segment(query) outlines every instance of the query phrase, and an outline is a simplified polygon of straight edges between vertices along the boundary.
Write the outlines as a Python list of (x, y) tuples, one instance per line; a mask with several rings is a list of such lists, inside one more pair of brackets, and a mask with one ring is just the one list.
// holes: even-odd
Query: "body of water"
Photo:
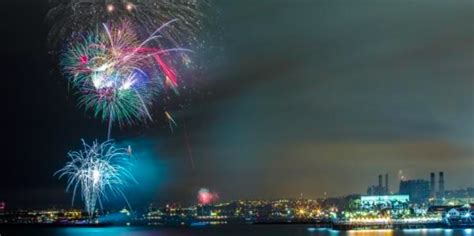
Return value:
[(474, 229), (428, 229), (394, 230), (363, 230), (337, 231), (329, 229), (323, 229), (315, 228), (303, 225), (234, 225), (230, 226), (206, 227), (184, 228), (174, 228), (158, 227), (154, 228), (148, 227), (105, 227), (101, 228), (97, 227), (84, 228), (74, 227), (61, 227), (57, 228), (41, 227), (8, 227), (4, 228), (0, 226), (0, 236), (30, 236), (34, 235), (45, 236), (353, 236), (370, 236), (374, 235), (381, 236), (397, 236), (414, 235), (437, 236), (445, 235), (454, 236), (461, 236), (474, 235)]

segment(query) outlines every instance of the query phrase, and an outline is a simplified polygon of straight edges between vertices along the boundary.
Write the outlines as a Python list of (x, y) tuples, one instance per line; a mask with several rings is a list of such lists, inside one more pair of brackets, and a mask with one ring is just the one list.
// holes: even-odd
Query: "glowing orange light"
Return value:
[(115, 9), (114, 5), (110, 4), (109, 3), (106, 7), (107, 11), (110, 12), (114, 11)]
[(134, 9), (134, 5), (130, 3), (127, 3), (125, 7), (127, 9), (125, 10), (132, 11)]

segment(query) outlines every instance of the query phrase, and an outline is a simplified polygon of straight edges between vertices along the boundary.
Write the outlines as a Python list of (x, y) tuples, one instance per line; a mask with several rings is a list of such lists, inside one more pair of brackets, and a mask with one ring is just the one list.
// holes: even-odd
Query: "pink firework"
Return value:
[(201, 188), (198, 193), (198, 200), (199, 204), (203, 205), (207, 205), (216, 202), (219, 198), (218, 194), (214, 192), (212, 192), (205, 188)]

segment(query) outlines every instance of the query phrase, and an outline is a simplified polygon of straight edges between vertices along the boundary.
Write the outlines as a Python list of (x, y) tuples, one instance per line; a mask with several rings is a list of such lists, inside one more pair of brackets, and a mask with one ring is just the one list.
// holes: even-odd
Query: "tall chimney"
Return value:
[(385, 176), (385, 190), (386, 194), (389, 194), (389, 186), (388, 173), (386, 173)]
[(444, 174), (443, 172), (439, 172), (439, 187), (438, 192), (439, 190), (439, 196), (440, 194), (439, 198), (443, 198), (444, 196)]
[(382, 177), (381, 173), (378, 177), (379, 179), (378, 180), (378, 184), (379, 188), (382, 188)]
[(432, 172), (430, 174), (430, 197), (434, 198), (436, 197), (435, 182), (435, 174), (436, 173)]

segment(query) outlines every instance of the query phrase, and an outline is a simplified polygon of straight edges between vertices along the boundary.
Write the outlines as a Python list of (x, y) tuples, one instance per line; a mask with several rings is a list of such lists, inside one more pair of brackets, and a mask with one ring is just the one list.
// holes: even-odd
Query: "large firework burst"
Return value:
[(155, 95), (161, 92), (165, 86), (176, 89), (178, 84), (176, 71), (172, 65), (171, 53), (180, 54), (191, 51), (183, 48), (173, 48), (163, 49), (155, 43), (161, 38), (161, 31), (178, 20), (173, 20), (164, 24), (143, 41), (139, 40), (140, 37), (128, 21), (109, 25), (105, 24), (94, 31), (76, 35), (70, 43), (61, 57), (61, 68), (79, 94), (79, 105), (88, 110), (92, 110), (95, 116), (109, 121), (109, 135), (112, 122), (116, 121), (121, 125), (125, 123), (132, 124), (138, 121), (144, 121), (151, 118), (148, 107), (150, 106)]
[(92, 218), (97, 204), (101, 207), (104, 200), (108, 200), (108, 193), (115, 196), (122, 197), (127, 201), (125, 196), (122, 190), (131, 182), (136, 182), (130, 170), (132, 165), (130, 160), (131, 154), (129, 150), (121, 148), (117, 148), (111, 140), (101, 143), (94, 141), (92, 145), (88, 145), (82, 139), (83, 149), (79, 151), (70, 151), (67, 156), (72, 159), (67, 163), (65, 167), (56, 172), (55, 175), (59, 175), (59, 178), (67, 177), (68, 181), (66, 191), (72, 189), (73, 194), (72, 203), (74, 203), (76, 193), (80, 188), (82, 199), (85, 204), (85, 209)]

